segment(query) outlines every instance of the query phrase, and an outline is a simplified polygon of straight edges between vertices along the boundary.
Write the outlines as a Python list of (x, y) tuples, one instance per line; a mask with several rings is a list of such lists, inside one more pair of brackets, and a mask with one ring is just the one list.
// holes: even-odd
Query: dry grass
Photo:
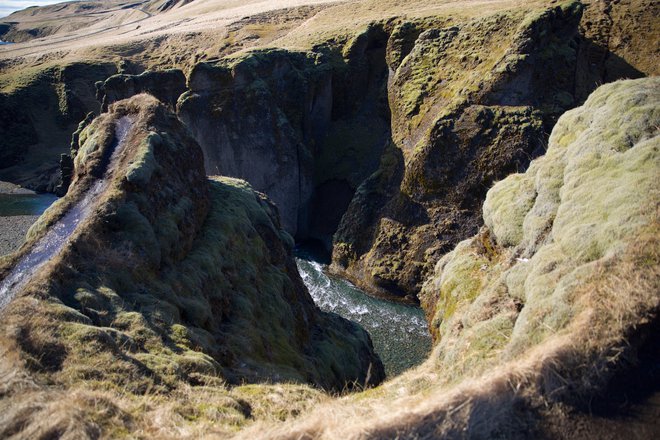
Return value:
[[(491, 438), (495, 435), (504, 438), (528, 438), (541, 419), (554, 417), (553, 408), (562, 403), (582, 404), (600, 391), (626, 356), (633, 356), (635, 348), (629, 344), (641, 327), (659, 318), (660, 301), (658, 297), (660, 274), (660, 254), (658, 244), (658, 230), (657, 223), (647, 234), (629, 245), (619, 256), (598, 262), (591, 279), (576, 291), (582, 311), (568, 327), (529, 350), (518, 359), (504, 363), (477, 377), (464, 379), (454, 385), (446, 383), (444, 372), (431, 360), (422, 366), (373, 390), (324, 404), (295, 422), (274, 426), (270, 423), (259, 423), (239, 433), (238, 438), (454, 438)], [(649, 269), (640, 271), (640, 265)], [(640, 253), (641, 248), (650, 252)]]
[[(463, 243), (438, 264), (436, 279), (427, 282), (426, 295), (441, 292), (436, 303), (427, 303), (426, 307), (434, 307), (442, 317), (438, 344), (425, 364), (377, 388), (325, 404), (291, 424), (260, 423), (240, 433), (239, 437), (290, 438), (528, 438), (543, 429), (554, 429), (566, 437), (573, 416), (606, 389), (614, 375), (637, 363), (637, 350), (644, 341), (645, 329), (658, 320), (660, 308), (660, 220), (657, 208), (660, 196), (648, 177), (657, 174), (657, 92), (652, 91), (657, 80), (618, 83), (599, 90), (585, 106), (565, 116), (556, 128), (547, 155), (530, 168), (524, 178), (535, 177), (537, 194), (555, 190), (563, 195), (557, 205), (538, 205), (552, 198), (540, 198), (537, 204), (491, 205), (499, 209), (522, 210), (533, 216), (548, 208), (560, 213), (551, 216), (551, 233), (542, 241), (528, 239), (539, 234), (529, 224), (522, 234), (495, 227), (495, 249), (485, 250), (482, 236)], [(581, 211), (562, 212), (562, 206), (582, 197), (583, 184), (591, 190), (580, 208), (596, 218), (605, 211), (611, 216), (605, 221), (600, 220), (590, 236), (571, 235), (572, 244), (559, 259), (547, 250), (563, 239), (561, 231), (572, 231), (571, 220), (581, 222)], [(610, 148), (619, 141), (600, 126), (618, 118), (625, 122), (614, 125), (631, 135), (625, 148)], [(615, 221), (621, 202), (617, 197), (628, 190), (636, 193), (624, 197), (628, 205), (623, 211), (634, 214), (634, 220), (626, 220), (625, 227)], [(518, 267), (525, 267), (529, 278), (520, 292), (507, 291), (506, 285), (515, 286), (521, 281), (506, 278), (514, 275)], [(608, 243), (601, 253), (585, 255), (589, 239)], [(594, 185), (591, 179), (618, 179), (616, 196), (602, 184)], [(490, 222), (515, 220), (515, 227), (520, 228), (520, 213), (501, 213)], [(499, 183), (493, 191), (507, 191), (522, 180), (519, 175)], [(513, 326), (497, 329), (497, 324), (511, 319)], [(563, 176), (563, 183), (556, 187), (553, 172)], [(595, 187), (606, 189), (605, 203)], [(555, 270), (561, 275), (545, 278), (544, 274)], [(593, 151), (601, 152), (598, 161), (591, 161)], [(475, 295), (469, 285), (476, 280), (478, 291)], [(572, 130), (571, 142), (563, 136)], [(521, 259), (524, 248), (532, 252)], [(612, 160), (623, 153), (627, 159)], [(458, 287), (452, 277), (460, 278)], [(541, 221), (535, 227), (546, 228)]]

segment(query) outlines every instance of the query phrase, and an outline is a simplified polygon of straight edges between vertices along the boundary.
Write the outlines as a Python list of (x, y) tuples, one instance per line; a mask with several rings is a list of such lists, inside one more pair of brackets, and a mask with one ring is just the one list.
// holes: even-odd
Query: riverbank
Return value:
[(25, 242), (25, 235), (29, 229), (39, 217), (38, 215), (22, 215), (18, 216), (0, 216), (0, 256), (3, 256), (15, 251)]
[(0, 181), (0, 257), (15, 251), (25, 242), (25, 236), (28, 230), (41, 214), (57, 197), (49, 195), (40, 195), (32, 191), (9, 182)]

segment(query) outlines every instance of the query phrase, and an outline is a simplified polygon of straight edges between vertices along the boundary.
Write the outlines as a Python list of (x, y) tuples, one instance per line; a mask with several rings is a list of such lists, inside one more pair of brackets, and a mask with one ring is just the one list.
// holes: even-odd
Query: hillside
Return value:
[[(653, 438), (659, 435), (658, 312), (660, 305), (658, 238), (660, 118), (660, 5), (652, 0), (420, 0), (278, 1), (190, 0), (106, 0), (27, 8), (0, 23), (0, 61), (0, 180), (63, 196), (32, 227), (19, 251), (0, 259), (0, 438), (549, 438)], [(298, 271), (293, 250), (306, 246), (318, 250), (322, 282), (348, 281), (370, 295), (425, 314), (434, 348), (425, 363), (389, 380), (367, 332), (357, 324), (317, 308)]]
[[(2, 259), (0, 342), (2, 353), (1, 435), (46, 436), (49, 431), (68, 436), (118, 435), (136, 424), (143, 430), (148, 419), (143, 406), (178, 394), (181, 400), (172, 409), (172, 417), (201, 417), (222, 432), (244, 423), (251, 413), (267, 403), (269, 393), (283, 392), (316, 398), (320, 392), (294, 384), (309, 384), (332, 392), (379, 383), (384, 377), (382, 364), (374, 353), (369, 336), (361, 327), (336, 315), (319, 312), (304, 286), (292, 261), (291, 238), (280, 227), (275, 206), (243, 181), (219, 177), (208, 180), (203, 172), (201, 151), (173, 115), (151, 96), (141, 95), (116, 104), (81, 131), (72, 187), (29, 231), (27, 241), (18, 252)], [(100, 400), (114, 416), (97, 414), (87, 403)], [(249, 383), (290, 383), (284, 388), (250, 388)], [(79, 426), (69, 423), (78, 417), (85, 422)], [(202, 400), (196, 389), (209, 396)]]

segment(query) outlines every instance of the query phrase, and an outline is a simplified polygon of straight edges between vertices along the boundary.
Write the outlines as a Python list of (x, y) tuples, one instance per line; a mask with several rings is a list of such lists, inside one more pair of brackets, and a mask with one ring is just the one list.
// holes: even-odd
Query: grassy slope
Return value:
[(384, 374), (365, 331), (335, 314), (325, 314), (316, 309), (298, 274), (291, 253), (292, 240), (281, 228), (271, 204), (242, 181), (222, 177), (206, 181), (200, 149), (187, 135), (182, 125), (153, 98), (140, 95), (116, 104), (82, 131), (74, 180), (68, 194), (49, 209), (29, 231), (27, 244), (16, 254), (0, 259), (0, 270), (5, 273), (84, 193), (113, 140), (113, 123), (127, 113), (136, 119), (107, 190), (100, 195), (90, 217), (82, 220), (60, 253), (43, 267), (4, 310), (0, 328), (1, 369), (4, 380), (0, 389), (0, 436), (29, 438), (59, 431), (76, 438), (96, 435), (120, 436), (137, 429), (150, 435), (210, 432), (228, 434), (256, 418), (281, 419), (324, 397), (317, 389), (336, 391), (381, 381)]
[[(493, 187), (484, 206), (486, 227), (475, 237), (462, 243), (437, 264), (435, 275), (427, 281), (422, 297), (429, 314), (437, 345), (426, 364), (372, 390), (323, 405), (291, 426), (271, 427), (262, 424), (243, 433), (244, 439), (263, 431), (276, 438), (296, 438), (307, 435), (322, 438), (459, 436), (525, 438), (543, 431), (547, 435), (579, 435), (565, 430), (593, 398), (597, 399), (615, 373), (636, 364), (645, 329), (658, 318), (660, 261), (658, 250), (659, 217), (655, 207), (660, 200), (656, 183), (660, 161), (660, 99), (657, 79), (618, 82), (598, 89), (583, 106), (563, 115), (552, 134), (547, 154), (535, 161), (525, 174), (513, 175)], [(650, 435), (654, 425), (637, 425), (632, 421), (606, 435), (631, 435), (629, 430), (642, 429), (637, 435)], [(592, 425), (606, 433), (609, 420), (603, 419)]]
[[(96, 28), (75, 33), (62, 30), (46, 40), (16, 45), (0, 50), (0, 57), (12, 63), (33, 64), (38, 54), (40, 63), (65, 59), (71, 61), (107, 58), (112, 55), (147, 59), (151, 65), (170, 51), (186, 58), (185, 62), (190, 63), (190, 58), (221, 55), (217, 51), (224, 44), (230, 46), (241, 40), (248, 40), (248, 46), (271, 46), (289, 48), (308, 49), (314, 44), (333, 38), (347, 38), (370, 23), (398, 16), (415, 18), (441, 15), (461, 19), (491, 14), (500, 10), (519, 7), (518, 1), (500, 0), (487, 2), (468, 0), (462, 2), (418, 0), (408, 2), (367, 0), (347, 2), (303, 1), (288, 0), (262, 4), (258, 2), (241, 3), (216, 0), (199, 0), (170, 12), (157, 14), (141, 23), (139, 29), (127, 26), (116, 29), (116, 14), (108, 14), (113, 19), (105, 25), (109, 30), (98, 37), (90, 37), (84, 32), (96, 32)], [(554, 3), (550, 0), (536, 0), (525, 4), (525, 8), (540, 7)], [(61, 16), (61, 10), (53, 19), (65, 21), (70, 19), (70, 15)], [(136, 53), (144, 48), (145, 54)]]

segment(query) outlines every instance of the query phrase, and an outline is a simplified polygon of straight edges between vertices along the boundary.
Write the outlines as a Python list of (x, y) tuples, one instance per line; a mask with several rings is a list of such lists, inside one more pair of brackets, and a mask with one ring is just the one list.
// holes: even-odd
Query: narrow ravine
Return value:
[(427, 358), (431, 348), (431, 341), (423, 311), (417, 307), (392, 302), (371, 297), (349, 282), (325, 273), (326, 265), (316, 261), (312, 253), (304, 249), (298, 249), (296, 261), (302, 278), (316, 304), (321, 310), (336, 313), (359, 324), (367, 330), (371, 336), (375, 350), (383, 362), (388, 377), (393, 377), (421, 363)]
[(6, 277), (0, 283), (0, 311), (11, 301), (15, 294), (40, 268), (60, 251), (78, 225), (88, 217), (100, 196), (108, 187), (111, 175), (120, 153), (124, 147), (127, 136), (133, 123), (133, 119), (127, 115), (117, 121), (115, 129), (115, 142), (108, 166), (102, 178), (96, 181), (79, 202), (70, 208), (66, 214), (51, 227), (15, 265)]

